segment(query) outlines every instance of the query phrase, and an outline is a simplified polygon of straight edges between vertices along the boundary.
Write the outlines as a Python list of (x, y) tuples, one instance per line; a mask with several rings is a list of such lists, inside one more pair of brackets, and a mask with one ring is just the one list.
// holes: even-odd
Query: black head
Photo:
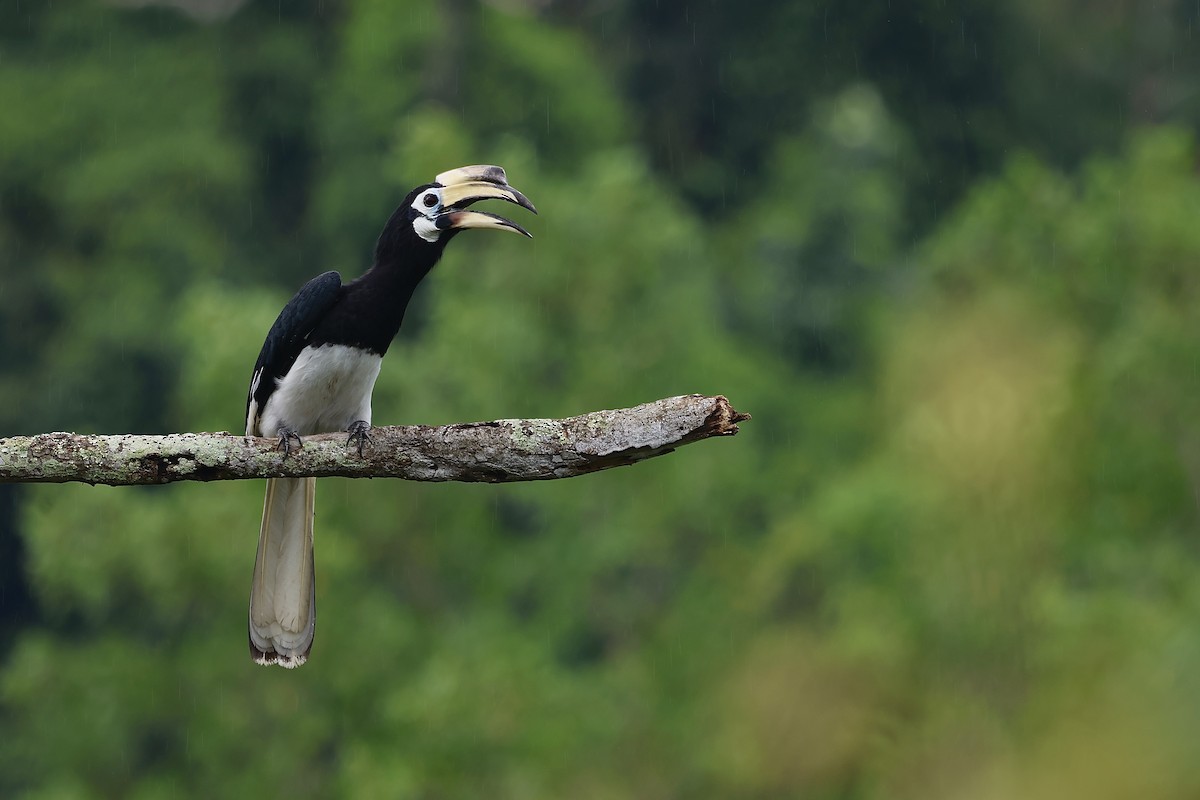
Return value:
[(380, 235), (376, 249), (376, 264), (381, 265), (408, 260), (427, 263), (426, 270), (436, 262), (447, 242), (460, 231), (472, 228), (508, 231), (530, 236), (526, 229), (493, 213), (465, 210), (476, 202), (487, 199), (499, 199), (519, 205), (537, 214), (536, 210), (524, 195), (508, 185), (504, 169), (495, 166), (479, 165), (460, 168), (439, 174), (434, 182), (421, 185), (410, 192), (391, 216)]

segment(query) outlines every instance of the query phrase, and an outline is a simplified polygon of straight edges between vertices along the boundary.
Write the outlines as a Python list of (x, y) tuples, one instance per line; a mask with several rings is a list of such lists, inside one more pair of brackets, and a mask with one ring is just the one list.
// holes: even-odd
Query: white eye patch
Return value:
[(413, 222), (414, 231), (419, 237), (428, 242), (436, 242), (441, 234), (433, 219), (442, 209), (442, 192), (440, 188), (434, 187), (421, 192), (412, 202), (411, 207), (418, 213)]
[(424, 216), (432, 216), (436, 214), (441, 210), (442, 204), (442, 193), (440, 188), (431, 188), (422, 192), (416, 197), (410, 206)]

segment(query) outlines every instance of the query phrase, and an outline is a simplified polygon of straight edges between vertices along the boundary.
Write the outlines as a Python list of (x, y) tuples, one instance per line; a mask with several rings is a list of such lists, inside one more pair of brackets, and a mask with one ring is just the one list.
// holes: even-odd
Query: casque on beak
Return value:
[(500, 166), (486, 165), (472, 165), (444, 172), (436, 176), (436, 182), (442, 185), (443, 211), (436, 219), (435, 223), (439, 229), (445, 230), (449, 229), (486, 228), (515, 232), (533, 238), (524, 228), (509, 220), (491, 213), (465, 210), (475, 202), (488, 199), (500, 199), (523, 207), (536, 214), (536, 208), (521, 192), (508, 185), (505, 171)]

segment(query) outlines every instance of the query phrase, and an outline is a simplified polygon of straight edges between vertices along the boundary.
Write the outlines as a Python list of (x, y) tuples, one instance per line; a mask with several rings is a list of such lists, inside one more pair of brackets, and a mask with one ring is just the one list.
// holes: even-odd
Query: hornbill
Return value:
[[(438, 262), (446, 245), (459, 231), (477, 227), (531, 235), (518, 224), (493, 214), (465, 209), (484, 199), (502, 199), (537, 213), (525, 196), (509, 185), (503, 168), (480, 164), (451, 170), (412, 190), (389, 218), (377, 241), (372, 266), (364, 274), (344, 285), (338, 272), (329, 271), (307, 282), (283, 309), (269, 331), (254, 368), (247, 399), (246, 435), (276, 438), (285, 455), (307, 435), (348, 431), (347, 446), (356, 446), (361, 456), (371, 425), (371, 395), (383, 357), (401, 325), (404, 313), (417, 285)], [(249, 648), (256, 663), (296, 667), (305, 662), (312, 646), (316, 618), (313, 546), (315, 478), (268, 479), (249, 605)]]

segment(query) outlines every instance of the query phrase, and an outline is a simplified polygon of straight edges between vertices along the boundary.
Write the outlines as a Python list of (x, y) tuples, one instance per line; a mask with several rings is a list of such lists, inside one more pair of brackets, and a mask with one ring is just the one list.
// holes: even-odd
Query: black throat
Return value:
[(323, 318), (311, 335), (310, 345), (339, 344), (367, 350), (383, 356), (398, 332), (408, 305), (418, 285), (439, 261), (449, 236), (445, 233), (437, 242), (428, 242), (417, 236), (405, 214), (406, 209), (403, 205), (392, 216), (378, 240), (373, 265), (367, 272), (343, 286), (337, 303)]

